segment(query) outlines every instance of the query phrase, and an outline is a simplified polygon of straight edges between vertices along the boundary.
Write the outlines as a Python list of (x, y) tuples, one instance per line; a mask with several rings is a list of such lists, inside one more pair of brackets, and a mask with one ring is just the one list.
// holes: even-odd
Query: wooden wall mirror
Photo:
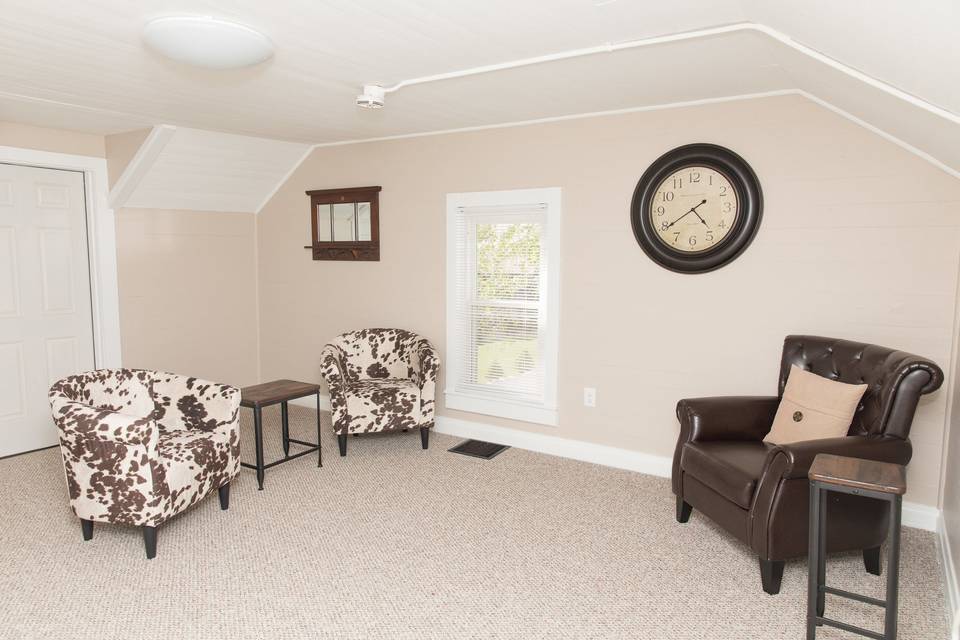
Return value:
[(305, 192), (310, 198), (311, 214), (312, 243), (304, 248), (312, 248), (313, 260), (356, 260), (379, 261), (379, 209), (378, 202), (381, 186), (370, 186), (339, 189), (313, 190)]

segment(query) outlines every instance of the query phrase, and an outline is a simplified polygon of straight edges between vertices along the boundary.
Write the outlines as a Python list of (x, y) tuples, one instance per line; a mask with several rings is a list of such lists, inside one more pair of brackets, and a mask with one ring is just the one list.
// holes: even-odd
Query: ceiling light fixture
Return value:
[(263, 34), (245, 25), (206, 16), (169, 16), (152, 19), (144, 26), (143, 37), (148, 46), (163, 55), (177, 61), (210, 69), (233, 69), (257, 64), (271, 57), (274, 51), (273, 43)]

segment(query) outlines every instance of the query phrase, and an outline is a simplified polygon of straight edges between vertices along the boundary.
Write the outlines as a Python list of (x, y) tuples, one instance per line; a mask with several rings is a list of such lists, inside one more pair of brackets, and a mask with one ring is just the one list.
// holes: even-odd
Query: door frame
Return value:
[(85, 207), (90, 275), (90, 282), (95, 368), (113, 368), (121, 366), (121, 349), (115, 215), (108, 201), (107, 159), (101, 157), (76, 155), (5, 146), (0, 146), (0, 163), (5, 163), (51, 169), (78, 171), (84, 174)]

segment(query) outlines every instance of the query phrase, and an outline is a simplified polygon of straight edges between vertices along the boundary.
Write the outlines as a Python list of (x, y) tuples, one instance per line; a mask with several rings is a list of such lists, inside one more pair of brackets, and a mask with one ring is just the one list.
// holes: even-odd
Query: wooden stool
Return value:
[[(897, 599), (902, 497), (906, 490), (905, 466), (826, 454), (818, 454), (811, 466), (808, 475), (810, 483), (808, 615), (807, 613), (807, 640), (814, 640), (817, 626), (824, 624), (878, 640), (895, 640), (897, 632)], [(835, 491), (882, 500), (890, 503), (891, 518), (888, 551), (886, 599), (880, 600), (825, 585), (826, 527), (826, 491)], [(885, 621), (883, 634), (824, 617), (825, 597), (828, 593), (885, 608)]]

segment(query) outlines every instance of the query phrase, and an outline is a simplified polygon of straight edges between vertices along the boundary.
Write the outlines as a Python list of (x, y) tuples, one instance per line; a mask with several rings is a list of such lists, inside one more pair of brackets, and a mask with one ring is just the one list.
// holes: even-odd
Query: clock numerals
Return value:
[(688, 166), (665, 177), (657, 187), (649, 212), (653, 229), (664, 244), (684, 253), (697, 253), (706, 251), (724, 241), (737, 217), (737, 200), (731, 184), (725, 175), (711, 168), (702, 166)]
[(714, 144), (698, 143), (680, 146), (663, 154), (646, 169), (637, 183), (630, 208), (630, 217), (633, 233), (639, 245), (651, 260), (663, 267), (679, 273), (703, 273), (722, 267), (740, 255), (753, 241), (761, 221), (763, 205), (759, 182), (751, 167), (735, 152)]

